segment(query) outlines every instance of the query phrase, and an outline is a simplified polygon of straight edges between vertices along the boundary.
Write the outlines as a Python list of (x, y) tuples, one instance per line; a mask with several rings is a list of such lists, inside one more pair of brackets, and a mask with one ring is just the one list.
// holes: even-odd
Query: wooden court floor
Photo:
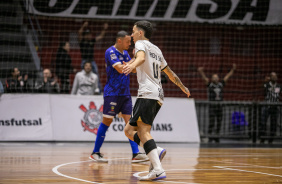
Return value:
[(101, 150), (104, 154), (106, 158), (110, 159), (109, 163), (99, 163), (91, 161), (88, 158), (93, 146), (93, 143), (18, 143), (0, 142), (0, 184), (32, 184), (36, 183), (47, 184), (62, 184), (66, 183), (71, 184), (95, 183), (114, 184), (141, 183), (145, 184), (150, 183), (203, 184), (230, 184), (234, 183), (251, 184), (282, 184), (282, 148), (203, 148), (196, 144), (158, 144), (167, 149), (167, 154), (162, 163), (167, 175), (166, 180), (151, 182), (138, 181), (136, 176), (141, 176), (146, 174), (149, 166), (149, 162), (134, 164), (130, 163), (131, 151), (129, 144), (125, 143), (105, 143)]

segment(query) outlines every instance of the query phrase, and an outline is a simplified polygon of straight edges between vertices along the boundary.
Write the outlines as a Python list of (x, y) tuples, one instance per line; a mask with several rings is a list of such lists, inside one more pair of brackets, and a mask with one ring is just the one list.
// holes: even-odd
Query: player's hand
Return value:
[(190, 92), (186, 86), (183, 91), (186, 95), (187, 94), (188, 99), (191, 95)]
[(135, 68), (131, 65), (123, 61), (123, 67), (122, 71), (125, 75), (129, 75), (133, 70)]

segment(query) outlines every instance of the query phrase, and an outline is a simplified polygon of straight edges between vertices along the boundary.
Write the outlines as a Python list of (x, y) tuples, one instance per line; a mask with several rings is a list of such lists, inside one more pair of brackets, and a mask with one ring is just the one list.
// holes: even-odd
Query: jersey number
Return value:
[(154, 63), (153, 64), (154, 78), (157, 79), (159, 78), (159, 73), (158, 70), (159, 72), (158, 68), (159, 68), (158, 64)]

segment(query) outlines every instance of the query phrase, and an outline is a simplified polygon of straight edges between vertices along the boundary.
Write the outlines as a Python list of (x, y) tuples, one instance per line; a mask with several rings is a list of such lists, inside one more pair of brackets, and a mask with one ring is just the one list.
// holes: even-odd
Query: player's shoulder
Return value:
[(115, 50), (113, 46), (112, 46), (108, 48), (105, 53), (108, 54), (114, 54), (115, 52)]
[(150, 47), (152, 48), (158, 53), (162, 54), (162, 52), (160, 48), (156, 45), (151, 42), (150, 43)]
[(128, 51), (126, 50), (124, 50), (124, 55), (129, 55)]
[(158, 46), (154, 44), (148, 40), (139, 40), (134, 44), (137, 45), (144, 45), (145, 47), (150, 49), (151, 50), (152, 49), (156, 51), (161, 53), (161, 51)]

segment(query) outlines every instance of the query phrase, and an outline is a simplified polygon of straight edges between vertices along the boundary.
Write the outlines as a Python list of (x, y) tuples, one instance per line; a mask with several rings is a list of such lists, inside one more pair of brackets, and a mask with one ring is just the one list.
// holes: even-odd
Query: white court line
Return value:
[(271, 176), (282, 177), (282, 175), (278, 175), (266, 173), (261, 172), (251, 171), (246, 170), (238, 169), (229, 168), (221, 166), (214, 166), (212, 167), (220, 168), (228, 170), (232, 170), (236, 171), (247, 172), (259, 174), (267, 175)]
[(90, 181), (77, 178), (66, 175), (63, 174), (58, 171), (58, 167), (59, 168), (66, 165), (75, 164), (85, 162), (91, 162), (89, 161), (93, 162), (93, 160), (90, 160), (88, 161), (72, 162), (59, 165), (53, 168), (52, 171), (56, 174), (67, 178), (76, 180), (89, 183), (99, 184), (100, 183)]
[(245, 166), (223, 166), (229, 168), (229, 167), (233, 167), (231, 168), (235, 167), (239, 168), (237, 167), (242, 168), (254, 168), (254, 167), (258, 168), (262, 168), (275, 169), (282, 169), (282, 167), (268, 167), (266, 166), (252, 165), (249, 164)]
[[(74, 164), (86, 162), (96, 162), (92, 160), (87, 160), (89, 161), (85, 161), (73, 162), (67, 163), (55, 166), (52, 170), (55, 174), (71, 179), (72, 179), (84, 182), (98, 184), (103, 184), (101, 183), (94, 182), (86, 180), (85, 180), (78, 178), (73, 177), (63, 174), (58, 171), (59, 168), (63, 166)], [(127, 158), (119, 158), (115, 159), (107, 159), (110, 160), (114, 160), (129, 159)]]
[[(168, 169), (170, 170), (165, 170), (166, 172), (169, 171), (188, 171), (203, 170), (223, 170), (221, 169)], [(174, 183), (189, 184), (201, 184), (199, 183), (194, 183), (180, 182), (172, 181), (164, 180), (160, 180), (155, 182), (161, 182)], [(137, 172), (133, 174), (133, 176), (139, 178), (139, 174), (146, 173), (148, 173), (148, 171), (143, 171), (141, 172)]]
[[(281, 175), (270, 174), (268, 173), (258, 172), (245, 170), (239, 169), (229, 168), (222, 166), (212, 166), (220, 169), (175, 169), (165, 170), (168, 171), (186, 171), (205, 170), (230, 170), (243, 172), (247, 172), (259, 174), (267, 175), (271, 176), (282, 177)], [(67, 178), (84, 182), (88, 183), (101, 184), (103, 183), (99, 183), (91, 181), (85, 180), (78, 178), (73, 177), (60, 173), (58, 170), (60, 167), (68, 165), (81, 163), (86, 162), (93, 162), (93, 160), (87, 160), (89, 161), (85, 161), (73, 162), (67, 163), (56, 166), (51, 170), (56, 174)], [(187, 184), (199, 184), (197, 183), (177, 182), (175, 181), (161, 180), (160, 182), (172, 183)], [(133, 176), (138, 178), (140, 173), (141, 174), (144, 173), (148, 173), (148, 171), (144, 171), (142, 172), (138, 172), (133, 174)], [(119, 158), (115, 159), (107, 159), (110, 160), (114, 160), (129, 159), (127, 158)], [(258, 167), (265, 167), (263, 166), (257, 166), (249, 164), (241, 164), (244, 165), (248, 165)], [(227, 166), (230, 167), (241, 167), (239, 166)], [(245, 166), (240, 166), (243, 167), (247, 167)], [(230, 163), (229, 161), (228, 163)], [(238, 164), (240, 164), (239, 162)]]
[(267, 168), (272, 169), (281, 169), (282, 167), (281, 166), (279, 167), (273, 167), (263, 166), (250, 164), (242, 163), (227, 161), (223, 161), (211, 160), (215, 162), (226, 163), (239, 165), (239, 166), (224, 166), (225, 167), (240, 167), (240, 164), (241, 165), (255, 167)]

